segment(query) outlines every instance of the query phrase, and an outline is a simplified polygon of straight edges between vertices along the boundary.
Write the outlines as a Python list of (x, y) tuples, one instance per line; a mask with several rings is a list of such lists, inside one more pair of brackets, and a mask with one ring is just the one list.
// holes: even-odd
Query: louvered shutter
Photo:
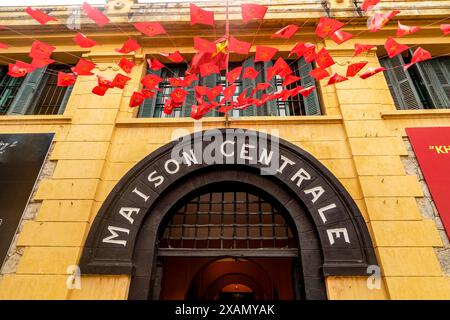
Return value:
[(18, 90), (23, 82), (24, 78), (17, 78), (11, 77), (7, 75), (7, 71), (8, 67), (2, 66), (0, 69), (0, 115), (6, 114), (9, 108), (15, 97)]
[[(273, 66), (273, 62), (271, 61), (267, 61), (269, 62), (264, 63), (264, 82), (269, 83), (271, 86), (264, 92), (268, 94), (276, 91), (276, 89), (275, 76), (270, 79), (269, 81), (267, 72), (268, 68), (272, 67)], [(276, 100), (272, 100), (259, 108), (264, 108), (266, 115), (273, 116), (277, 116), (278, 114), (278, 108)]]
[(305, 110), (305, 115), (320, 115), (321, 111), (318, 94), (318, 87), (316, 83), (314, 78), (309, 75), (313, 68), (311, 63), (307, 63), (303, 57), (298, 60), (299, 75), (301, 78), (300, 82), (302, 87), (305, 88), (312, 86), (314, 86), (317, 88), (311, 92), (308, 96), (303, 98)]
[(399, 109), (423, 109), (423, 105), (421, 102), (413, 82), (409, 74), (403, 70), (403, 61), (402, 56), (398, 55), (391, 58), (385, 58), (380, 60), (381, 65), (387, 69), (384, 72), (387, 83), (396, 106)]
[[(243, 66), (242, 73), (241, 77), (243, 86), (242, 90), (244, 90), (248, 87), (246, 97), (249, 97), (251, 94), (251, 92), (256, 86), (257, 79), (261, 77), (261, 72), (256, 79), (247, 79), (249, 78), (243, 79), (243, 72), (244, 74), (246, 68), (251, 67), (255, 68), (254, 60), (253, 56), (244, 61)], [(242, 116), (253, 116), (257, 115), (257, 109), (255, 105), (252, 105), (241, 111)], [(256, 69), (259, 71), (261, 70)]]
[(15, 98), (10, 107), (7, 114), (26, 114), (30, 108), (37, 100), (35, 95), (39, 89), (39, 85), (45, 73), (46, 67), (37, 69), (31, 73), (26, 76), (20, 88), (17, 93)]
[(193, 81), (189, 87), (184, 88), (184, 89), (189, 92), (182, 107), (182, 116), (186, 117), (190, 117), (192, 106), (197, 104), (195, 91), (193, 87), (198, 86), (199, 82), (197, 81)]
[(74, 85), (67, 87), (66, 88), (63, 99), (62, 99), (58, 112), (58, 114), (63, 114), (65, 110), (67, 104), (73, 89)]
[(434, 59), (421, 62), (415, 65), (415, 66), (419, 71), (422, 77), (424, 84), (431, 99), (432, 104), (434, 108), (450, 108), (450, 58), (444, 57)]
[[(160, 116), (155, 114), (156, 102), (158, 98), (158, 96), (160, 97), (163, 93), (164, 92), (156, 91), (155, 95), (151, 98), (149, 98), (145, 99), (143, 104), (139, 107), (138, 117), (158, 117)], [(150, 69), (149, 69), (147, 74), (155, 74), (160, 77), (161, 77), (162, 73), (162, 70), (157, 70), (157, 71)]]

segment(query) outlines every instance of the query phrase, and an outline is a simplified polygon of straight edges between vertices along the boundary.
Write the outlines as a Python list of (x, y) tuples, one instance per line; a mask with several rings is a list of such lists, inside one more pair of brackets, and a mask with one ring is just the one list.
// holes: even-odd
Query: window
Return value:
[[(189, 93), (182, 107), (174, 109), (173, 113), (169, 115), (163, 114), (164, 103), (174, 89), (169, 83), (168, 78), (173, 77), (183, 77), (186, 70), (186, 64), (179, 64), (175, 65), (167, 65), (168, 69), (163, 69), (159, 71), (154, 71), (149, 69), (148, 73), (156, 74), (164, 79), (159, 86), (160, 91), (152, 99), (146, 99), (140, 108), (138, 115), (140, 117), (190, 117), (191, 106), (197, 104), (195, 96), (194, 87), (199, 85), (203, 85), (211, 88), (218, 85), (226, 86), (226, 79), (224, 70), (221, 74), (214, 74), (193, 83), (190, 87), (186, 89)], [(309, 115), (320, 115), (321, 111), (318, 93), (315, 89), (309, 96), (305, 98), (300, 95), (292, 97), (285, 101), (277, 100), (270, 101), (260, 107), (252, 106), (242, 110), (232, 109), (232, 116), (236, 117), (243, 116), (286, 116)], [(229, 70), (242, 65), (244, 70), (248, 67), (254, 67), (259, 73), (256, 79), (243, 79), (240, 77), (235, 83), (237, 88), (233, 98), (235, 102), (238, 96), (243, 92), (244, 88), (249, 88), (246, 95), (250, 95), (253, 87), (254, 89), (258, 83), (268, 82), (272, 86), (264, 92), (260, 90), (254, 95), (260, 99), (264, 93), (272, 93), (283, 89), (282, 85), (283, 79), (277, 76), (269, 80), (267, 77), (267, 69), (273, 65), (273, 61), (254, 63), (254, 58), (252, 57), (240, 63), (230, 63)], [(296, 75), (301, 78), (299, 81), (288, 86), (287, 89), (291, 89), (299, 85), (306, 87), (316, 84), (314, 79), (308, 74), (312, 69), (311, 63), (306, 63), (302, 57), (299, 61), (287, 61)], [(205, 116), (207, 117), (216, 116), (222, 116), (215, 108)], [(221, 95), (214, 100), (219, 102), (223, 96)]]
[(450, 108), (450, 57), (441, 57), (432, 59), (415, 64), (405, 71), (403, 65), (410, 62), (412, 53), (409, 52), (403, 56), (399, 54), (391, 59), (387, 58), (380, 60), (381, 65), (387, 69), (384, 73), (395, 104), (398, 109), (420, 109), (443, 108)]
[(7, 75), (7, 67), (1, 67), (0, 72), (0, 114), (28, 114), (43, 115), (62, 114), (64, 110), (73, 87), (57, 87), (57, 74), (59, 71), (70, 72), (70, 66), (62, 65), (51, 65), (46, 68), (40, 68), (30, 73), (26, 77), (18, 78), (14, 78)]

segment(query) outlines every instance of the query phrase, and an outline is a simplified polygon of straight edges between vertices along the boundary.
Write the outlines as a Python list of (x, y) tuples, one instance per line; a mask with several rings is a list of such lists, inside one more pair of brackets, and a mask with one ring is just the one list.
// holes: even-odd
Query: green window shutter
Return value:
[(37, 69), (31, 73), (26, 76), (16, 96), (9, 109), (8, 114), (26, 114), (29, 109), (35, 100), (35, 94), (39, 88), (39, 85), (45, 73), (46, 67)]
[(62, 99), (58, 112), (58, 114), (63, 114), (65, 110), (67, 104), (73, 89), (74, 85), (70, 85), (72, 86), (66, 87), (66, 88), (63, 99)]
[[(218, 85), (218, 79), (220, 75), (218, 74), (212, 74), (203, 78), (202, 79), (202, 85), (206, 86), (208, 88), (212, 88)], [(218, 113), (217, 108), (216, 108), (206, 114), (206, 117), (216, 117), (220, 116), (219, 111)], [(217, 102), (219, 98), (220, 97), (217, 97), (213, 100)], [(205, 101), (209, 101), (207, 97), (204, 97)]]
[[(151, 98), (149, 98), (145, 99), (143, 104), (140, 107), (138, 113), (138, 117), (159, 117), (159, 115), (155, 115), (155, 110), (156, 102), (159, 96), (163, 94), (162, 92), (156, 91), (155, 95)], [(147, 74), (155, 74), (160, 77), (161, 77), (162, 71), (160, 70), (154, 71), (156, 70), (149, 69)]]
[(399, 109), (423, 109), (423, 105), (420, 99), (413, 82), (409, 74), (403, 70), (403, 61), (402, 56), (398, 55), (392, 58), (386, 58), (379, 60), (382, 66), (387, 69), (384, 73), (387, 83), (396, 106)]
[(422, 79), (431, 99), (432, 104), (434, 108), (450, 108), (450, 58), (445, 57), (424, 61), (415, 65), (419, 71), (422, 77)]
[(6, 114), (8, 111), (11, 104), (16, 96), (16, 94), (22, 83), (25, 78), (18, 78), (10, 77), (7, 73), (7, 67), (3, 65), (0, 69), (0, 115)]
[[(258, 80), (258, 77), (260, 80), (262, 75), (260, 71), (260, 73), (256, 79), (242, 79), (242, 83), (243, 85), (242, 90), (245, 90), (247, 87), (247, 91), (246, 96), (249, 97), (251, 93), (251, 92), (256, 86), (256, 84)], [(257, 115), (257, 109), (255, 105), (252, 105), (241, 111), (242, 116), (253, 116)], [(250, 57), (244, 61), (243, 66), (241, 78), (246, 68), (251, 67), (255, 68), (256, 70), (261, 71), (256, 68), (254, 62), (254, 57)]]
[(303, 98), (305, 110), (305, 115), (320, 115), (321, 111), (319, 99), (318, 94), (318, 87), (313, 77), (311, 77), (309, 73), (311, 72), (313, 68), (311, 63), (307, 63), (303, 57), (298, 60), (299, 75), (301, 78), (300, 83), (303, 88), (306, 88), (310, 86), (314, 86), (317, 88), (311, 92), (306, 98)]
[[(264, 82), (268, 83), (272, 86), (265, 91), (266, 94), (271, 93), (276, 91), (276, 89), (275, 76), (270, 79), (269, 81), (267, 72), (268, 68), (272, 67), (273, 65), (273, 61), (269, 61), (264, 63)], [(277, 116), (278, 114), (278, 106), (276, 100), (271, 100), (264, 105), (259, 108), (265, 108), (263, 109), (266, 113), (266, 115), (273, 116)]]
[(193, 81), (191, 85), (189, 87), (183, 88), (184, 90), (188, 91), (188, 94), (182, 107), (182, 116), (186, 117), (190, 117), (192, 106), (197, 104), (196, 95), (194, 88), (194, 87), (199, 85), (199, 81)]

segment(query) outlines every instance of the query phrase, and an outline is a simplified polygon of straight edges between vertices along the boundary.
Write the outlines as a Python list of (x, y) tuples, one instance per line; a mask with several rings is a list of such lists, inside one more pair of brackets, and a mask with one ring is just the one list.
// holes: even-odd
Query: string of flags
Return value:
[[(284, 101), (299, 94), (306, 98), (314, 90), (314, 86), (304, 88), (298, 85), (300, 78), (282, 57), (277, 58), (274, 64), (266, 70), (266, 82), (258, 83), (254, 87), (244, 87), (239, 95), (234, 99), (237, 88), (236, 81), (240, 78), (253, 80), (257, 78), (260, 72), (251, 66), (240, 66), (228, 71), (228, 55), (232, 53), (248, 56), (253, 43), (240, 40), (232, 35), (226, 34), (212, 42), (197, 36), (193, 37), (193, 46), (196, 52), (188, 65), (188, 69), (183, 77), (169, 77), (168, 82), (174, 88), (164, 105), (164, 113), (171, 114), (173, 110), (182, 106), (190, 92), (195, 93), (196, 104), (192, 106), (191, 117), (198, 120), (213, 109), (225, 113), (233, 109), (244, 109), (252, 105), (259, 107), (272, 100), (280, 99)], [(364, 80), (386, 69), (382, 67), (366, 68), (367, 62), (348, 63), (345, 75), (331, 74), (326, 70), (336, 63), (325, 47), (318, 50), (317, 45), (309, 42), (297, 42), (289, 53), (288, 57), (304, 58), (306, 63), (315, 62), (316, 67), (308, 74), (317, 81), (328, 79), (327, 86), (356, 78)], [(37, 69), (55, 63), (51, 56), (56, 47), (35, 39), (31, 46), (29, 54), (31, 62), (16, 61), (8, 64), (8, 75), (12, 77), (23, 77)], [(117, 73), (112, 80), (97, 74), (98, 84), (92, 89), (92, 93), (102, 96), (111, 88), (124, 89), (130, 79), (129, 75), (136, 64), (123, 56), (117, 64), (125, 74)], [(358, 36), (343, 30), (345, 23), (332, 18), (320, 17), (315, 30), (316, 36), (322, 39), (329, 38), (338, 45)], [(142, 89), (133, 93), (129, 104), (131, 108), (141, 106), (145, 99), (152, 98), (160, 90), (159, 85), (164, 79), (155, 74), (148, 74), (141, 79)], [(81, 57), (69, 73), (57, 72), (57, 86), (70, 86), (74, 84), (78, 76), (92, 76), (96, 64)], [(246, 24), (252, 21), (263, 22), (269, 7), (258, 4), (246, 3), (241, 5), (242, 22)], [(190, 26), (201, 25), (215, 28), (214, 12), (203, 9), (190, 3)], [(386, 13), (375, 12), (368, 20), (368, 32), (378, 32), (391, 20), (400, 13), (399, 9)], [(149, 37), (169, 35), (160, 22), (137, 22), (132, 24), (136, 30)], [(85, 15), (100, 27), (111, 23), (110, 19), (98, 9), (84, 2), (82, 8)], [(254, 62), (271, 62), (279, 51), (275, 47), (257, 45), (254, 56)], [(193, 85), (200, 77), (206, 77), (213, 74), (219, 74), (225, 69), (226, 86), (219, 85), (212, 87)], [(393, 37), (389, 36), (384, 45), (388, 58), (392, 58), (411, 48), (396, 41)], [(290, 23), (272, 34), (271, 39), (291, 39), (300, 31), (301, 27)], [(39, 9), (28, 7), (24, 11), (40, 24), (44, 25), (57, 19)], [(402, 67), (406, 70), (414, 64), (433, 58), (430, 53), (419, 46), (414, 51), (410, 62)], [(82, 48), (91, 48), (97, 45), (96, 41), (77, 31), (72, 41)], [(129, 38), (116, 51), (122, 54), (128, 54), (142, 48), (135, 39)], [(398, 21), (396, 37), (400, 38), (419, 32), (421, 27), (403, 25)], [(161, 52), (160, 55), (173, 63), (188, 62), (178, 50), (173, 52)], [(354, 58), (376, 47), (371, 44), (354, 43)], [(155, 71), (165, 68), (170, 69), (155, 57), (147, 59), (148, 67)], [(365, 0), (360, 7), (364, 11), (372, 10), (381, 0)], [(282, 78), (282, 90), (277, 91), (269, 82), (276, 75)], [(450, 24), (441, 24), (440, 29), (444, 37), (450, 33)], [(8, 50), (9, 44), (0, 42), (0, 50)], [(258, 91), (262, 92), (261, 98), (255, 98)]]

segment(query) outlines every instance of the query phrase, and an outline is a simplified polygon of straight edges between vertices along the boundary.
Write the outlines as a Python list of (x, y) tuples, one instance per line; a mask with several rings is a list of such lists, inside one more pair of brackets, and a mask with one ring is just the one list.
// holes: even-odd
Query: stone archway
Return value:
[(167, 144), (154, 152), (140, 162), (121, 179), (103, 204), (91, 228), (80, 263), (82, 274), (132, 274), (130, 299), (144, 299), (158, 296), (151, 290), (155, 287), (155, 247), (159, 227), (175, 205), (200, 190), (214, 184), (234, 183), (258, 190), (280, 204), (291, 218), (296, 227), (305, 286), (305, 299), (326, 299), (323, 281), (325, 275), (366, 275), (367, 265), (377, 264), (371, 241), (363, 218), (351, 197), (335, 177), (317, 160), (308, 153), (288, 142), (260, 132), (240, 129), (223, 129), (198, 132)]

